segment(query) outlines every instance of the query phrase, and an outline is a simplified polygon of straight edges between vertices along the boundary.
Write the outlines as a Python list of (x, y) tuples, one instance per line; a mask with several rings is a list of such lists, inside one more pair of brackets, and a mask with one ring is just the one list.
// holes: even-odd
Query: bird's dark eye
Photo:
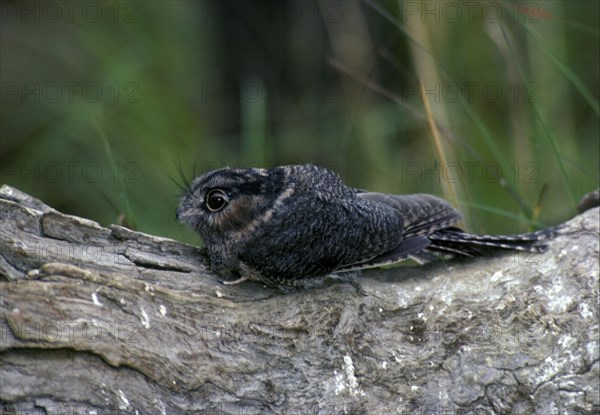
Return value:
[(206, 198), (206, 205), (210, 211), (216, 212), (222, 210), (227, 204), (229, 200), (225, 192), (219, 189), (212, 189), (207, 193)]

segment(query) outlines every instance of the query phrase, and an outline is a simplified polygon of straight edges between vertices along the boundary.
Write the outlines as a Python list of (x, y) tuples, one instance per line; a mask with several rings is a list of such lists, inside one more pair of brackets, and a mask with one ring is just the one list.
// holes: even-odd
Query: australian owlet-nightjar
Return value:
[(247, 280), (255, 280), (271, 285), (296, 285), (298, 280), (327, 274), (388, 265), (410, 258), (423, 262), (443, 256), (477, 256), (490, 249), (503, 249), (539, 252), (547, 247), (541, 242), (554, 234), (553, 229), (517, 235), (481, 235), (469, 234), (454, 226), (463, 216), (445, 200), (428, 194), (396, 195), (365, 191), (346, 186), (337, 174), (327, 169), (311, 165), (292, 165), (267, 169), (251, 168), (245, 169), (227, 168), (211, 171), (197, 178), (186, 189), (177, 212), (177, 219), (197, 231), (205, 243), (212, 270), (232, 284)]

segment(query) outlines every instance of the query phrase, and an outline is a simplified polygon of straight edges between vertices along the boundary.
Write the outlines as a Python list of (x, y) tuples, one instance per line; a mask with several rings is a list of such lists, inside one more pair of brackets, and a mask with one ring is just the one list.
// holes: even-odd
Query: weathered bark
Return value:
[(198, 248), (114, 226), (102, 227), (91, 221), (62, 214), (6, 185), (0, 190), (1, 364), (0, 396), (4, 411), (20, 413), (92, 413), (363, 414), (416, 414), (433, 413), (532, 414), (599, 413), (598, 301), (598, 208), (594, 208), (568, 222), (545, 254), (507, 254), (492, 258), (369, 271), (345, 281), (327, 279), (317, 287), (283, 293), (251, 282), (223, 287), (209, 271)]

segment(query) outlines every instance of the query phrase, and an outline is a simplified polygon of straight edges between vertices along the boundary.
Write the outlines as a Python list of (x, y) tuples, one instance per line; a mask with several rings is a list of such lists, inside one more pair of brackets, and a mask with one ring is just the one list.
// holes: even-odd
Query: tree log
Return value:
[(200, 248), (114, 226), (105, 228), (90, 220), (62, 214), (12, 187), (0, 188), (0, 281), (2, 292), (0, 307), (0, 395), (3, 413), (134, 414), (204, 413), (209, 414), (567, 414), (599, 414), (598, 258), (599, 208), (593, 208), (566, 223), (545, 254), (507, 253), (492, 257), (367, 271), (343, 278), (325, 277), (312, 287), (284, 292), (251, 282), (223, 287), (211, 273)]

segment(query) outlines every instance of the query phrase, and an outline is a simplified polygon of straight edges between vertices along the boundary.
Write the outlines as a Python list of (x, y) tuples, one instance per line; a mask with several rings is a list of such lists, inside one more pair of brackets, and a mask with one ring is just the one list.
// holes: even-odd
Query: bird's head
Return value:
[(222, 234), (233, 232), (251, 232), (267, 216), (272, 213), (273, 208), (280, 195), (284, 192), (285, 170), (281, 168), (265, 169), (251, 168), (247, 169), (223, 168), (206, 173), (195, 179), (185, 192), (177, 210), (177, 220), (194, 228), (204, 238), (209, 235)]

